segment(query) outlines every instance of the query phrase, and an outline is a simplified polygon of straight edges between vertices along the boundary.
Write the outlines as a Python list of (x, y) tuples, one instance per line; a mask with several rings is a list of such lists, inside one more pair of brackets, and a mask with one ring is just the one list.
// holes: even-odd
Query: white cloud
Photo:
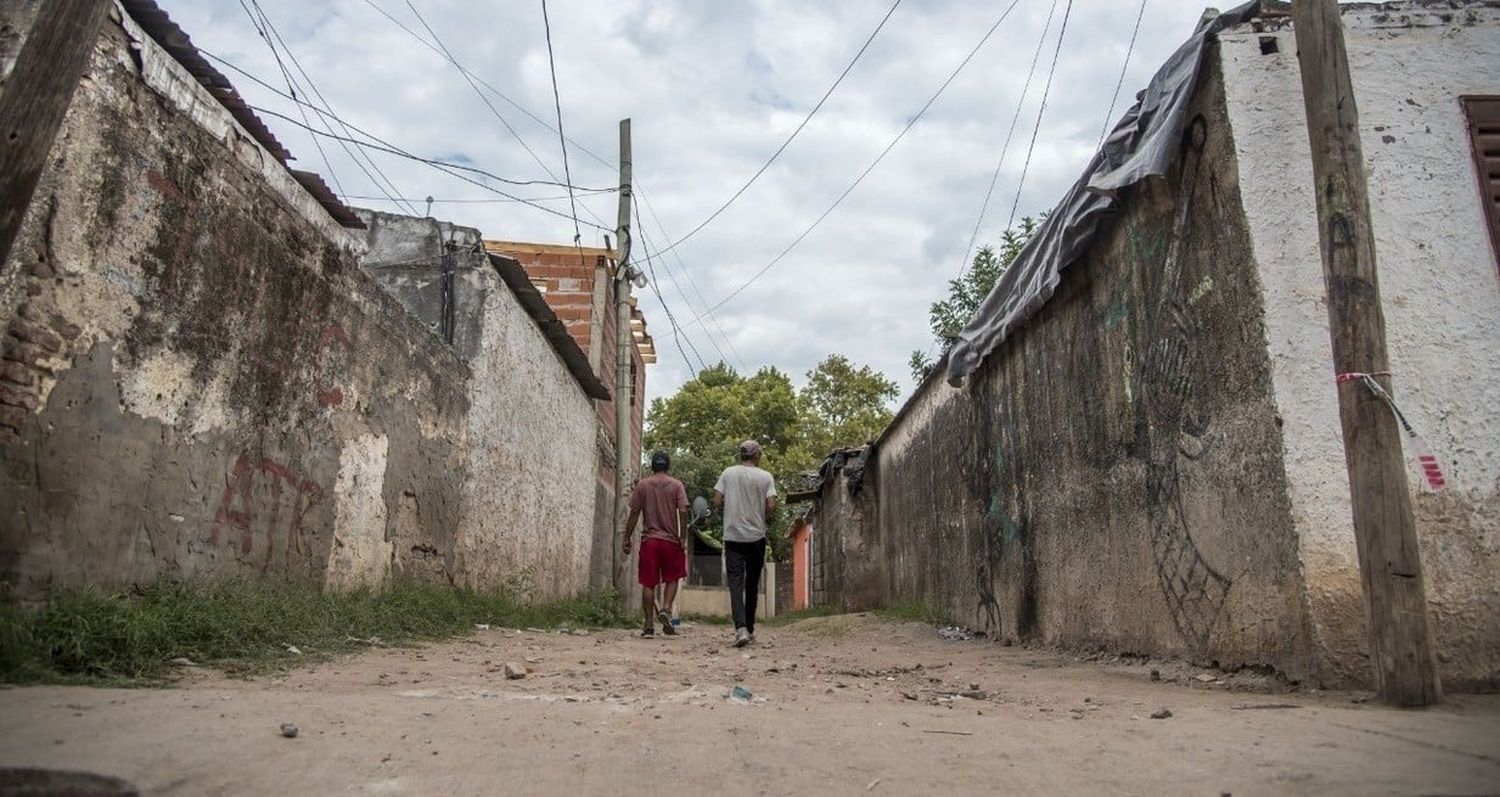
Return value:
[[(565, 123), (569, 136), (612, 164), (569, 150), (576, 185), (614, 185), (618, 119), (632, 117), (635, 174), (670, 235), (684, 235), (756, 171), (826, 90), (889, 7), (886, 0), (814, 4), (799, 0), (711, 3), (688, 0), (556, 0), (548, 5)], [(958, 268), (1022, 89), (1051, 0), (1022, 0), (991, 41), (866, 182), (793, 253), (715, 314), (749, 370), (774, 364), (797, 378), (834, 350), (876, 367), (910, 388), (905, 362), (911, 350), (929, 346), (925, 312)], [(904, 3), (839, 89), (783, 156), (734, 206), (677, 251), (704, 297), (715, 303), (771, 260), (846, 188), (937, 88), (1005, 7), (954, 0)], [(340, 0), (321, 6), (300, 0), (261, 0), (261, 5), (338, 115), (419, 155), (465, 157), (495, 174), (533, 179), (547, 175), (450, 65), (369, 6), (372, 1), (419, 33), (424, 31), (403, 0)], [(1094, 151), (1139, 6), (1130, 2), (1079, 2), (1075, 4), (1019, 205), (1019, 216), (1045, 211), (1061, 196)], [(555, 115), (540, 7), (536, 2), (473, 3), (466, 0), (412, 0), (461, 63), (549, 123)], [(196, 44), (279, 86), (278, 66), (236, 0), (160, 0)], [(1120, 115), (1155, 69), (1190, 33), (1202, 11), (1201, 0), (1150, 0), (1114, 117)], [(434, 214), (506, 239), (570, 242), (572, 222), (516, 204), (436, 204)], [(1065, 0), (1057, 11), (981, 232), (980, 244), (996, 240), (1013, 203)], [(379, 191), (334, 142), (322, 142), (332, 169), (323, 163), (308, 133), (270, 117), (266, 121), (306, 168), (336, 175), (348, 195), (377, 197)], [(400, 157), (374, 155), (403, 196), (482, 199), (493, 195)], [(668, 394), (690, 375), (654, 295), (641, 300), (662, 359), (647, 375), (650, 396)], [(557, 136), (493, 95), (489, 99), (551, 171), (563, 174)], [(684, 325), (706, 307), (671, 256), (657, 264), (661, 292)], [(230, 72), (249, 101), (296, 117), (292, 105)], [(682, 330), (707, 360), (717, 360), (718, 329), (703, 323)], [(616, 199), (604, 194), (580, 202), (612, 227)], [(535, 186), (505, 190), (527, 196), (557, 196), (559, 189)], [(667, 238), (647, 212), (647, 232), (659, 247)], [(385, 201), (350, 201), (390, 210)], [(545, 203), (566, 213), (566, 200)]]

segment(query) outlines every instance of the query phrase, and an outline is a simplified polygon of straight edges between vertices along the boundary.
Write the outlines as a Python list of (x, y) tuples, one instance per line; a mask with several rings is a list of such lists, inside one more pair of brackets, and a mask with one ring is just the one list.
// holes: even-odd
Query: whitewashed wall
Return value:
[[(1500, 341), (1500, 273), (1487, 231), (1460, 96), (1500, 93), (1500, 7), (1428, 2), (1345, 8), (1344, 21), (1358, 105), (1395, 395), (1412, 424), (1430, 441), (1445, 469), (1449, 486), (1439, 494), (1428, 490), (1407, 448), (1431, 613), (1444, 680), (1454, 685), (1493, 683), (1500, 675)], [(1368, 678), (1365, 610), (1361, 593), (1328, 332), (1308, 142), (1293, 31), (1285, 25), (1274, 31), (1233, 30), (1221, 35), (1221, 57), (1244, 202), (1264, 290), (1266, 326), (1277, 406), (1284, 423), (1284, 452), (1316, 646), (1333, 674), (1356, 680)], [(1274, 37), (1279, 52), (1262, 53), (1264, 37)]]

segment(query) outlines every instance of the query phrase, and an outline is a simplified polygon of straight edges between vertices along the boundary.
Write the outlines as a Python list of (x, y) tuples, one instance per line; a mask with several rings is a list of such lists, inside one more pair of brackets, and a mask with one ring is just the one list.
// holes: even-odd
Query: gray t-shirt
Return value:
[(766, 537), (765, 500), (776, 495), (773, 477), (766, 471), (754, 466), (741, 464), (727, 468), (720, 476), (714, 489), (724, 496), (724, 540), (739, 542), (754, 542)]

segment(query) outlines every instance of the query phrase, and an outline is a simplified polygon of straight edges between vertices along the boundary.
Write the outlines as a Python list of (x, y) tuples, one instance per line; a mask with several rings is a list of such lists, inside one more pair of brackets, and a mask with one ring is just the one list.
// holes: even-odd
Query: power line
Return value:
[(1101, 133), (1098, 146), (1102, 147), (1103, 142), (1109, 131), (1109, 126), (1128, 68), (1133, 50), (1142, 21), (1147, 0), (1142, 0), (1138, 12), (1129, 42), (1127, 51), (1108, 111), (1105, 116), (1104, 123)]
[[(411, 9), (412, 13), (417, 15), (417, 20), (422, 21), (423, 25), (437, 42), (437, 45), (434, 45), (406, 24), (394, 17), (379, 5), (372, 0), (365, 0), (365, 5), (373, 9), (379, 14), (395, 26), (402, 30), (433, 53), (437, 54), (452, 65), (462, 76), (464, 81), (468, 81), (469, 89), (474, 89), (474, 93), (480, 96), (480, 101), (489, 107), (490, 113), (495, 114), (495, 118), (504, 126), (522, 147), (541, 168), (550, 177), (554, 180), (559, 179), (551, 168), (547, 166), (529, 145), (510, 124), (489, 101), (478, 88), (480, 86), (504, 101), (513, 108), (521, 113), (529, 119), (551, 132), (561, 135), (561, 132), (529, 110), (525, 106), (520, 104), (512, 99), (483, 78), (473, 72), (469, 72), (463, 65), (443, 43), (443, 39), (439, 38), (437, 34), (426, 22), (419, 13), (416, 8)], [(601, 165), (608, 168), (615, 168), (615, 164), (597, 155), (570, 138), (564, 137), (564, 141), (571, 145), (574, 149), (578, 150), (596, 161)], [(607, 222), (585, 204), (583, 211), (589, 215), (604, 228), (607, 228)], [(410, 0), (408, 0), (408, 6), (410, 6)], [(578, 187), (574, 185), (574, 190)]]
[[(696, 379), (699, 370), (707, 369), (707, 365), (691, 339), (687, 339), (687, 347), (697, 356), (699, 368), (695, 370), (692, 362), (683, 346), (683, 336), (681, 327), (677, 322), (660, 289), (654, 267), (648, 259), (647, 264), (651, 277), (648, 283), (667, 317), (676, 347), (685, 364)], [(642, 228), (639, 242), (643, 251), (649, 251), (647, 236)]]
[(557, 117), (557, 126), (562, 153), (564, 172), (564, 179), (568, 186), (570, 204), (575, 230), (574, 244), (581, 247), (581, 232), (578, 221), (576, 200), (573, 194), (566, 140), (563, 130), (564, 126), (557, 80), (546, 0), (540, 0), (544, 21), (544, 27), (549, 63), (549, 67)]
[[(517, 141), (540, 167), (555, 180), (556, 176), (548, 166), (526, 142), (509, 122), (494, 106), (479, 88), (468, 72), (460, 67), (460, 74), (502, 125)], [(440, 53), (451, 64), (458, 67), (458, 63), (447, 46), (425, 19), (411, 0), (406, 0), (406, 4), (440, 49)], [(394, 21), (383, 9), (368, 0), (367, 4)], [(406, 29), (415, 37), (415, 32)]]
[[(244, 0), (240, 0), (240, 4), (259, 36), (266, 44), (278, 66), (289, 91), (295, 96), (297, 89), (275, 46), (271, 41), (260, 21)], [(312, 141), (320, 156), (330, 177), (339, 193), (343, 193), (343, 187), (325, 152), (321, 143), (316, 137), (312, 137)], [(299, 107), (299, 112), (303, 119), (310, 124), (306, 111)], [(264, 16), (263, 10), (257, 5), (257, 9)]]
[(1054, 16), (1057, 0), (1053, 0), (1049, 14), (1039, 38), (1023, 89), (1010, 125), (980, 211), (962, 260), (959, 277), (967, 270), (969, 263), (969, 255), (977, 241), (979, 232), (982, 227), (983, 221), (1006, 156), (1017, 124), (1030, 88), (1050, 24)]
[[(277, 118), (321, 136), (339, 139), (358, 146), (388, 153), (426, 164), (471, 184), (552, 215), (567, 219), (572, 217), (527, 199), (510, 194), (487, 184), (458, 173), (454, 169), (470, 172), (495, 179), (501, 179), (484, 170), (418, 156), (389, 144), (374, 136), (350, 125), (356, 131), (378, 143), (343, 137), (308, 127), (285, 115), (262, 107), (247, 105), (251, 110)], [(608, 228), (584, 222), (604, 232), (613, 232)]]
[[(343, 195), (343, 199), (360, 201), (429, 202), (436, 204), (498, 204), (522, 202), (560, 201), (568, 199), (567, 195), (515, 198), (444, 198), (375, 196), (359, 195)], [(598, 190), (590, 195), (601, 195), (614, 192), (618, 189)]]
[(903, 0), (895, 0), (878, 24), (839, 75), (791, 134), (786, 138), (770, 157), (752, 176), (721, 205), (689, 232), (656, 253), (658, 257), (676, 249), (680, 245), (690, 239), (718, 217), (756, 182), (779, 157), (819, 111), (860, 59), (883, 28)]
[[(995, 168), (977, 219), (961, 261), (959, 270), (953, 279), (958, 280), (963, 278), (971, 266), (970, 255), (974, 248), (1011, 142), (1029, 92), (1050, 25), (1054, 17), (1057, 0), (1053, 0), (1049, 10), (1049, 15), (1039, 36), (1030, 67)], [(926, 351), (929, 357), (940, 342), (935, 339)]]
[(1006, 226), (1007, 231), (1013, 225), (1039, 130), (1046, 107), (1047, 100), (1064, 40), (1073, 0), (1068, 0), (1060, 28), (1056, 46), (1038, 111), (1036, 121), (1019, 181), (1017, 185), (1016, 195)]
[(995, 22), (935, 92), (885, 148), (838, 198), (810, 225), (765, 266), (687, 325), (691, 326), (702, 321), (705, 317), (730, 301), (774, 267), (820, 225), (863, 181), (884, 159), (943, 93), (952, 82), (972, 60), (1016, 6), (1019, 0), (1013, 0)]
[[(677, 262), (679, 269), (687, 279), (700, 305), (706, 308), (709, 303), (695, 279), (691, 270), (682, 259), (680, 252), (673, 251), (672, 255)], [(742, 371), (748, 370), (744, 361), (717, 317), (711, 314), (710, 319), (730, 353)], [(666, 240), (670, 239), (646, 192), (643, 184), (637, 181), (635, 195), (640, 197), (656, 226)], [(679, 293), (683, 295), (684, 301), (691, 313), (693, 307), (678, 285)], [(644, 229), (645, 216), (639, 212), (639, 203), (637, 203), (637, 216), (640, 217)], [(713, 335), (705, 326), (705, 331), (709, 333), (709, 341), (713, 342)], [(677, 282), (669, 267), (668, 272), (675, 284)]]
[[(257, 0), (251, 0), (265, 26), (276, 39), (292, 64), (302, 76), (308, 87), (328, 112), (314, 105), (309, 105), (320, 118), (328, 132), (334, 132), (328, 120), (332, 115), (332, 105), (323, 95), (269, 18)], [(338, 142), (340, 146), (376, 189), (387, 196), (393, 197), (397, 190), (393, 181), (380, 168), (369, 154), (362, 150), (352, 150), (343, 142)], [(288, 73), (275, 47), (267, 38), (267, 43), (276, 59), (293, 97), (296, 98), (296, 86), (300, 86)], [(343, 189), (329, 165), (330, 174), (342, 195)], [(315, 135), (312, 140), (322, 155), (323, 149)], [(407, 203), (405, 208), (415, 216), (415, 207)], [(265, 39), (265, 34), (258, 25), (257, 29)], [(301, 115), (306, 122), (306, 114), (304, 110)], [(347, 126), (341, 126), (347, 135)], [(326, 154), (324, 160), (327, 166)]]
[[(651, 276), (653, 290), (656, 290), (675, 334), (679, 332), (678, 326), (675, 318), (667, 306), (657, 283), (658, 278), (654, 268), (654, 260), (645, 260), (646, 264)], [(640, 235), (644, 252), (650, 252), (654, 247), (649, 235), (646, 224), (646, 220), (641, 213), (639, 203), (633, 201), (638, 222), (636, 230)], [(669, 263), (664, 260), (663, 265), (679, 296), (691, 313), (691, 306), (688, 302), (680, 284), (671, 269)], [(721, 361), (728, 362), (728, 358), (710, 333), (706, 335), (709, 343), (719, 355)]]

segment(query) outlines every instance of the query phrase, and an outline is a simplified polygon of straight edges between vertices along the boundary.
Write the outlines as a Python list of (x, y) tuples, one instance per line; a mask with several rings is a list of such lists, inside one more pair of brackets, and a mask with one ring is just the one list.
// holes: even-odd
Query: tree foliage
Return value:
[[(1024, 216), (1019, 225), (1006, 230), (1003, 234), (998, 249), (984, 245), (976, 254), (969, 268), (957, 278), (949, 281), (947, 297), (932, 304), (929, 309), (929, 326), (936, 340), (940, 354), (946, 354), (957, 340), (959, 332), (969, 323), (986, 297), (1032, 237), (1038, 225), (1038, 220)], [(908, 362), (914, 381), (921, 382), (928, 374), (934, 365), (923, 350), (914, 350)]]
[[(737, 461), (737, 444), (746, 439), (756, 439), (763, 447), (762, 465), (776, 478), (780, 494), (802, 488), (801, 473), (816, 469), (827, 454), (836, 448), (859, 445), (877, 436), (892, 417), (889, 404), (897, 395), (897, 385), (870, 366), (857, 366), (841, 355), (830, 355), (807, 374), (808, 382), (799, 392), (785, 373), (771, 366), (744, 377), (722, 362), (700, 372), (671, 396), (654, 399), (648, 411), (645, 441), (648, 450), (665, 449), (673, 455), (673, 474), (684, 482), (690, 497), (710, 497), (721, 470)], [(789, 516), (783, 500), (768, 534), (775, 557), (787, 556), (786, 528)], [(709, 524), (717, 531), (718, 515)]]

